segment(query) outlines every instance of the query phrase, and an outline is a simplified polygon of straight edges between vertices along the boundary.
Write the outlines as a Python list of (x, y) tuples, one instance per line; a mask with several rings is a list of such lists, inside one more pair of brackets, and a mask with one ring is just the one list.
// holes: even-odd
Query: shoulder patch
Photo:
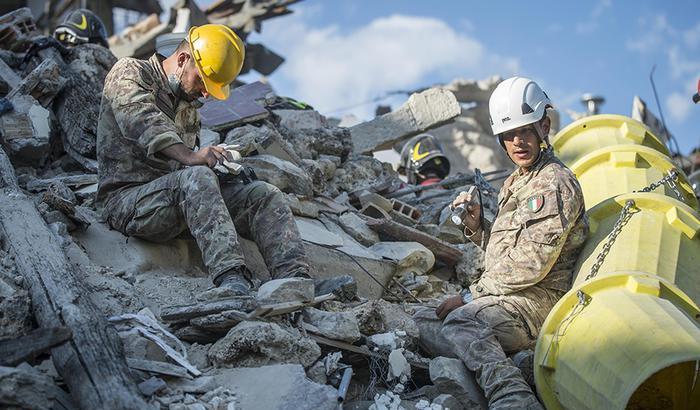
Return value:
[(531, 197), (527, 199), (527, 205), (528, 209), (534, 213), (535, 213), (541, 210), (544, 205), (544, 197), (541, 193), (540, 195), (536, 195)]

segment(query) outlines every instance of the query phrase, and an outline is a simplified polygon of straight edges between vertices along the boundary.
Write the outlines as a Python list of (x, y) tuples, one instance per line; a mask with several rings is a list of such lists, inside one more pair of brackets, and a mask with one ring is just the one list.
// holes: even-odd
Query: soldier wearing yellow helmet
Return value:
[(167, 241), (188, 230), (196, 240), (211, 278), (216, 286), (225, 286), (238, 295), (249, 294), (251, 274), (246, 267), (236, 230), (244, 232), (256, 242), (273, 278), (308, 277), (309, 268), (298, 231), (284, 195), (275, 187), (264, 182), (220, 181), (212, 168), (232, 159), (232, 152), (216, 146), (195, 148), (200, 128), (198, 112), (192, 106), (198, 104), (198, 98), (211, 96), (223, 100), (229, 96), (229, 87), (241, 70), (245, 53), (243, 43), (231, 29), (222, 25), (210, 24), (190, 29), (187, 37), (169, 57), (156, 54), (146, 61), (126, 57), (116, 63), (106, 78), (97, 133), (99, 172), (99, 182), (96, 202), (113, 228), (127, 235), (154, 241)]

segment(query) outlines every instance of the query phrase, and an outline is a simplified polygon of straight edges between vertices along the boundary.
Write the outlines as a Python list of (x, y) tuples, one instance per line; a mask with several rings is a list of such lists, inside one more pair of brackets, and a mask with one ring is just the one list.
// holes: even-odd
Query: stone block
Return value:
[(389, 259), (397, 261), (397, 273), (411, 271), (417, 274), (423, 274), (428, 272), (435, 265), (435, 256), (430, 250), (420, 243), (414, 242), (380, 242), (369, 247), (370, 251)]
[(448, 90), (437, 88), (430, 89), (410, 96), (407, 102), (395, 111), (375, 118), (370, 121), (356, 125), (350, 128), (355, 153), (368, 153), (378, 150), (390, 148), (396, 142), (449, 122), (461, 113), (461, 108), (454, 95)]
[(300, 364), (306, 367), (311, 366), (321, 355), (320, 347), (311, 339), (304, 337), (295, 329), (284, 328), (274, 323), (245, 321), (239, 324), (230, 330), (227, 335), (213, 344), (208, 353), (210, 360), (218, 367), (254, 367), (272, 364), (284, 364), (289, 363)]
[(329, 125), (325, 117), (316, 111), (312, 110), (303, 110), (281, 109), (279, 110), (274, 110), (273, 113), (280, 117), (280, 124), (294, 130), (315, 129), (327, 127)]
[(371, 246), (380, 241), (379, 235), (368, 227), (364, 219), (352, 212), (341, 214), (338, 221), (343, 230), (364, 246)]
[(302, 366), (294, 364), (285, 364), (283, 365), (272, 365), (253, 368), (215, 369), (206, 375), (215, 378), (217, 384), (236, 392), (237, 408), (248, 409), (278, 409), (301, 410), (334, 410), (338, 409), (337, 390), (330, 386), (316, 383), (308, 379), (305, 374)]
[(292, 163), (271, 155), (255, 155), (257, 156), (245, 157), (239, 161), (241, 165), (248, 166), (253, 168), (258, 178), (275, 186), (284, 192), (289, 193), (293, 193), (305, 196), (309, 196), (313, 195), (313, 182), (306, 172)]
[(441, 406), (443, 409), (456, 410), (463, 410), (464, 408), (458, 399), (451, 395), (447, 394), (441, 394), (432, 401), (432, 404)]
[(442, 394), (448, 394), (453, 396), (459, 400), (465, 409), (473, 409), (488, 408), (483, 392), (477, 383), (474, 374), (465, 367), (461, 360), (443, 357), (439, 357), (432, 359), (429, 365), (429, 370), (430, 378), (433, 383)]
[(359, 329), (358, 321), (352, 312), (328, 312), (310, 307), (305, 309), (303, 313), (304, 321), (317, 329), (319, 334), (327, 338), (352, 343), (360, 339), (361, 335)]
[(298, 278), (287, 278), (285, 279), (277, 279), (268, 281), (260, 286), (257, 293), (257, 301), (262, 305), (289, 302), (308, 302), (314, 299), (314, 283), (312, 279)]

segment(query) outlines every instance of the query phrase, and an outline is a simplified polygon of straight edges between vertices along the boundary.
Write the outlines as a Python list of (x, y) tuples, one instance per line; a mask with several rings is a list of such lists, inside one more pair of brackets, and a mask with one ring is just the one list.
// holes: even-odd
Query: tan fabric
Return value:
[(583, 195), (575, 175), (547, 150), (536, 165), (528, 173), (518, 169), (506, 180), (499, 194), (499, 211), (493, 223), (486, 222), (484, 228), (469, 238), (477, 244), (483, 241), (485, 248), (485, 270), (480, 279), (469, 287), (474, 298), (490, 295), (499, 297), (500, 303), (507, 309), (522, 316), (528, 325), (532, 334), (536, 336), (545, 318), (558, 299), (570, 288), (574, 265), (588, 234), (588, 225), (584, 210)]
[(119, 189), (152, 181), (182, 167), (182, 165), (157, 154), (162, 150), (174, 144), (182, 143), (193, 149), (199, 134), (200, 122), (196, 104), (178, 100), (168, 85), (167, 78), (161, 66), (162, 56), (154, 55), (148, 60), (125, 58), (118, 61), (106, 77), (97, 132), (97, 154), (99, 165), (99, 185), (96, 202), (100, 207)]

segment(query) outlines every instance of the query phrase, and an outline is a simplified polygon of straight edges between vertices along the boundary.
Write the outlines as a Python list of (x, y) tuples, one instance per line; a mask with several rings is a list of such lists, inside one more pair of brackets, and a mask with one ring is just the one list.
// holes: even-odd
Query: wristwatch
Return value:
[(465, 305), (469, 303), (473, 300), (472, 295), (469, 289), (465, 289), (460, 292), (460, 296), (462, 301)]

